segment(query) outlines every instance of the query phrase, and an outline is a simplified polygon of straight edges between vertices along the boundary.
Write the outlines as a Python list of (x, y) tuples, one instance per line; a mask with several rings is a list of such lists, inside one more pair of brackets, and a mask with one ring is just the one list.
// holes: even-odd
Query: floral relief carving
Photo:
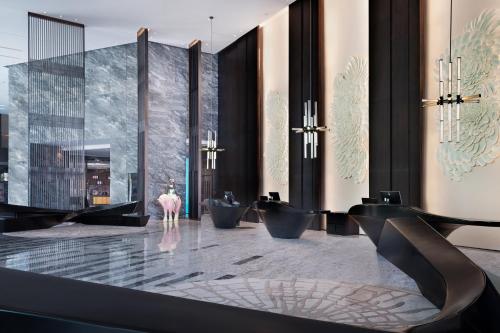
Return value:
[(265, 119), (268, 129), (265, 142), (266, 148), (264, 155), (266, 173), (271, 176), (276, 183), (284, 186), (288, 184), (289, 144), (288, 108), (288, 101), (277, 91), (272, 91), (267, 94), (265, 101)]
[(333, 96), (333, 101), (331, 109), (330, 126), (330, 137), (334, 145), (334, 152), (336, 167), (337, 171), (342, 178), (351, 180), (355, 183), (363, 183), (366, 179), (368, 171), (368, 142), (369, 138), (368, 125), (368, 62), (366, 58), (358, 57), (351, 57), (344, 71), (335, 76)]
[[(446, 142), (438, 146), (437, 159), (447, 177), (454, 181), (461, 181), (467, 173), (472, 172), (476, 167), (485, 166), (494, 162), (500, 154), (500, 105), (497, 95), (500, 89), (500, 21), (495, 10), (489, 10), (484, 12), (466, 26), (463, 32), (452, 40), (452, 60), (458, 56), (462, 57), (462, 95), (466, 96), (481, 93), (482, 97), (480, 104), (463, 104), (461, 113), (460, 142)], [(449, 49), (443, 52), (442, 58), (447, 62), (449, 57)], [(454, 134), (456, 130), (456, 122), (452, 121), (452, 128)], [(452, 76), (456, 78), (456, 65)], [(438, 118), (436, 118), (437, 128), (439, 128)], [(436, 78), (437, 76), (437, 60), (436, 62)], [(448, 133), (445, 129), (445, 138)], [(445, 74), (445, 83), (447, 78)]]

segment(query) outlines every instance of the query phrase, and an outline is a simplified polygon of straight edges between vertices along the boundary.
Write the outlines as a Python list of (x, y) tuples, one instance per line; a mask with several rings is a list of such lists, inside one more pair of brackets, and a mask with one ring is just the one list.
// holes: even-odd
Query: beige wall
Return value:
[[(430, 212), (452, 216), (482, 219), (495, 219), (500, 220), (500, 162), (497, 158), (493, 163), (484, 166), (478, 166), (473, 168), (472, 172), (464, 174), (461, 180), (453, 180), (445, 174), (445, 169), (438, 159), (438, 150), (442, 148), (439, 142), (439, 116), (437, 108), (429, 108), (424, 110), (424, 163), (423, 186), (423, 207)], [(425, 17), (426, 17), (424, 42), (425, 58), (425, 97), (434, 98), (438, 96), (438, 87), (436, 73), (437, 61), (447, 48), (449, 31), (449, 1), (427, 1)], [(500, 11), (500, 3), (496, 0), (454, 0), (453, 25), (454, 37), (463, 34), (467, 23), (475, 19), (486, 9), (496, 9)], [(478, 51), (476, 44), (469, 52), (461, 51), (464, 65), (472, 61), (470, 57), (475, 57)], [(497, 84), (497, 93), (500, 93), (500, 85)], [(476, 92), (485, 95), (485, 90)], [(500, 127), (496, 126), (496, 130), (500, 132)], [(500, 100), (500, 98), (491, 96), (495, 99)], [(500, 38), (500, 33), (496, 39)]]
[[(346, 211), (353, 205), (361, 203), (361, 197), (368, 196), (369, 191), (368, 184), (368, 172), (362, 183), (356, 183), (353, 178), (345, 179), (341, 176), (335, 154), (335, 146), (333, 139), (335, 126), (333, 113), (335, 109), (333, 105), (334, 93), (334, 80), (339, 73), (345, 72), (346, 67), (353, 56), (368, 60), (368, 0), (323, 0), (324, 9), (325, 37), (324, 43), (325, 55), (325, 104), (326, 124), (332, 129), (327, 135), (325, 150), (325, 171), (324, 208), (339, 211)], [(368, 119), (368, 107), (364, 111), (364, 118)]]
[(281, 200), (288, 201), (289, 196), (288, 183), (288, 145), (289, 127), (288, 122), (289, 76), (288, 21), (288, 8), (286, 8), (261, 25), (262, 47), (262, 58), (263, 114), (263, 132), (262, 143), (263, 155), (261, 195), (267, 195), (271, 191), (280, 192)]

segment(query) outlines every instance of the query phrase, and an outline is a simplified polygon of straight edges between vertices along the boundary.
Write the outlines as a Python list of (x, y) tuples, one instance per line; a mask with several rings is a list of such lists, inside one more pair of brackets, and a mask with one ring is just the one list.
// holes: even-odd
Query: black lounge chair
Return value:
[(249, 207), (247, 206), (241, 206), (238, 204), (230, 204), (224, 201), (216, 199), (209, 199), (204, 202), (208, 209), (212, 220), (216, 228), (228, 229), (235, 228), (239, 223), (243, 215), (248, 211)]
[(253, 205), (254, 209), (257, 211), (259, 218), (265, 225), (272, 237), (290, 239), (299, 238), (309, 226), (317, 215), (313, 212), (305, 210), (298, 209), (291, 206), (287, 203), (279, 201), (256, 201)]

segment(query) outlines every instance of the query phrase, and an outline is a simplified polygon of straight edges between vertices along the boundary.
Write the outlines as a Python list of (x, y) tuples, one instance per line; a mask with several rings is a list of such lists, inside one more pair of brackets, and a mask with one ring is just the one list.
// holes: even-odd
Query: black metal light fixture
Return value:
[(317, 102), (314, 103), (314, 115), (312, 112), (311, 104), (311, 100), (307, 100), (304, 104), (303, 128), (291, 128), (296, 133), (304, 135), (304, 159), (313, 159), (317, 158), (317, 149), (319, 144), (318, 137), (318, 133), (328, 131), (328, 128), (325, 126), (318, 126), (318, 122), (317, 117), (318, 109)]
[(460, 120), (461, 104), (468, 103), (480, 103), (481, 94), (479, 94), (468, 96), (461, 96), (461, 57), (457, 56), (457, 66), (456, 93), (455, 97), (453, 96), (452, 71), (453, 64), (452, 59), (452, 20), (453, 0), (450, 0), (450, 27), (449, 50), (448, 77), (448, 92), (446, 96), (444, 96), (443, 63), (443, 59), (439, 59), (439, 95), (438, 99), (422, 99), (422, 107), (427, 107), (438, 106), (440, 114), (440, 143), (444, 143), (444, 131), (445, 119), (444, 114), (445, 105), (447, 105), (448, 135), (447, 141), (452, 143), (452, 119), (453, 107), (456, 103), (456, 111), (455, 115), (456, 123), (456, 142), (460, 142)]
[[(206, 168), (209, 169), (215, 170), (216, 168), (217, 153), (221, 152), (226, 150), (217, 146), (217, 130), (209, 130), (207, 134), (207, 139), (206, 144), (202, 146), (201, 151), (207, 152), (207, 161)], [(213, 22), (214, 16), (209, 16), (210, 24), (210, 32), (211, 36), (210, 47), (210, 52), (213, 56)], [(214, 129), (213, 128), (213, 111), (212, 113), (210, 123), (210, 128)], [(213, 73), (213, 59), (211, 59), (211, 69)], [(213, 109), (213, 103), (212, 106)]]

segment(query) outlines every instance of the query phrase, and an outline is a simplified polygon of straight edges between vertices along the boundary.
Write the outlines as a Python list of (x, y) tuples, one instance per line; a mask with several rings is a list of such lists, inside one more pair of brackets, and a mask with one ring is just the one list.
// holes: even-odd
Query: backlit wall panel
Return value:
[(326, 133), (325, 148), (324, 199), (323, 208), (338, 211), (347, 211), (351, 206), (361, 202), (361, 197), (367, 197), (369, 192), (368, 171), (368, 36), (368, 0), (338, 0), (334, 1), (322, 1), (324, 14), (325, 106), (326, 124), (330, 130)]
[(262, 80), (263, 96), (262, 149), (263, 156), (261, 194), (267, 196), (269, 191), (279, 192), (282, 200), (288, 201), (289, 195), (289, 135), (288, 112), (289, 88), (288, 80), (289, 74), (289, 57), (288, 53), (289, 37), (288, 30), (289, 26), (288, 7), (263, 24), (261, 33), (262, 39)]

